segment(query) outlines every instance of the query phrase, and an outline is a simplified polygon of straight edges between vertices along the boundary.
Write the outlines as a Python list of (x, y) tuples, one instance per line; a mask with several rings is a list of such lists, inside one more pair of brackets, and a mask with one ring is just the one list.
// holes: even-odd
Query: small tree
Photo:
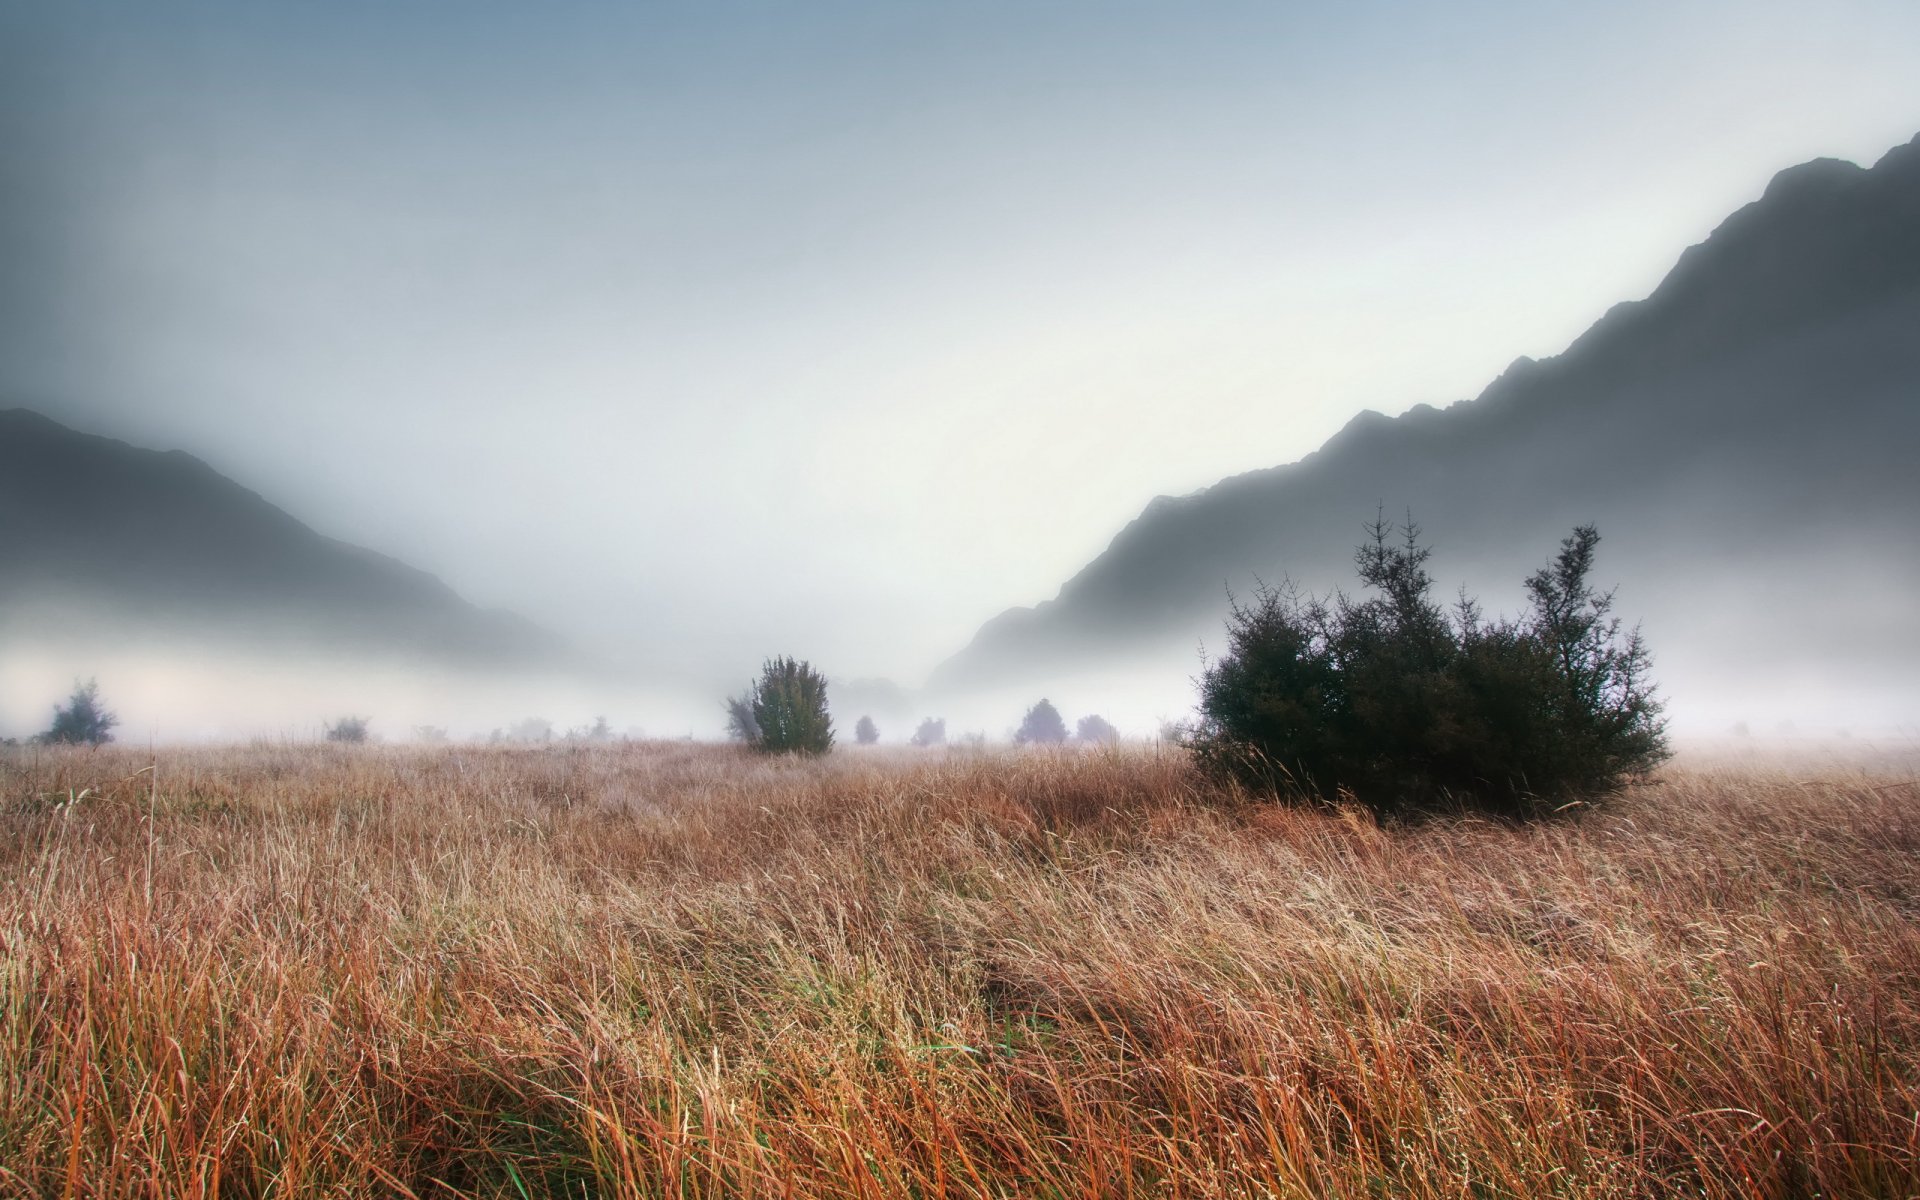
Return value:
[(115, 714), (104, 709), (99, 702), (97, 681), (90, 679), (83, 684), (77, 682), (65, 708), (56, 705), (51, 726), (39, 740), (53, 744), (83, 744), (97, 746), (113, 740), (112, 729), (120, 722)]
[(911, 745), (924, 748), (942, 745), (946, 742), (946, 730), (944, 718), (924, 718), (909, 739)]
[(1113, 725), (1097, 713), (1079, 719), (1076, 725), (1076, 737), (1079, 742), (1093, 744), (1107, 744), (1117, 742), (1120, 736), (1119, 732)]
[[(815, 755), (827, 753), (833, 745), (832, 721), (827, 704), (827, 680), (806, 662), (788, 658), (774, 658), (764, 664), (761, 677), (743, 697), (728, 700), (729, 728), (734, 737), (769, 753), (790, 752)], [(751, 729), (751, 736), (740, 736)]]
[(871, 745), (877, 743), (880, 735), (877, 726), (869, 716), (863, 715), (856, 723), (855, 734), (857, 743), (861, 745)]
[(361, 744), (368, 741), (370, 721), (366, 718), (357, 716), (345, 716), (325, 727), (325, 741), (349, 744)]
[(1068, 736), (1064, 721), (1057, 709), (1048, 700), (1044, 698), (1027, 711), (1015, 735), (1015, 741), (1019, 744), (1059, 744), (1065, 742)]
[(1526, 580), (1532, 611), (1517, 620), (1488, 621), (1466, 595), (1448, 612), (1431, 601), (1426, 549), (1410, 521), (1396, 543), (1386, 522), (1376, 519), (1356, 557), (1360, 578), (1376, 594), (1360, 602), (1338, 595), (1329, 601), (1263, 588), (1247, 607), (1235, 603), (1229, 625), (1229, 654), (1205, 672), (1200, 723), (1190, 743), (1201, 765), (1260, 787), (1330, 799), (1345, 793), (1383, 811), (1473, 802), (1515, 814), (1537, 811), (1543, 803), (1607, 791), (1659, 764), (1669, 752), (1649, 678), (1650, 659), (1640, 636), (1611, 615), (1612, 593), (1596, 592), (1587, 581), (1600, 535), (1583, 525), (1565, 540), (1553, 562)]

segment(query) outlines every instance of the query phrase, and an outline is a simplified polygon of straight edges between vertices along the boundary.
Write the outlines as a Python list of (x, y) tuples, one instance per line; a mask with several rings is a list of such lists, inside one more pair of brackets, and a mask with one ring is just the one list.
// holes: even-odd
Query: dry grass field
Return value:
[(1852, 1197), (1920, 1193), (1920, 797), (1913, 768), (1686, 763), (1608, 805), (1528, 828), (1457, 818), (1383, 829), (1359, 814), (1292, 809), (1208, 790), (1177, 753), (838, 753), (823, 762), (762, 761), (729, 748), (665, 745), (538, 749), (266, 746), (220, 750), (8, 751), (0, 755), (0, 1194), (30, 1196)]

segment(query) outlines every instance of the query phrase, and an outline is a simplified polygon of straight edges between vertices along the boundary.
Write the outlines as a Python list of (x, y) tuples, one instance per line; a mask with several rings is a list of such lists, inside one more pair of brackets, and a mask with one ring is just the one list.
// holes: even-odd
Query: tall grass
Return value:
[(1905, 1196), (1920, 1191), (1920, 805), (1913, 772), (1680, 767), (1610, 806), (1529, 828), (1465, 819), (1383, 828), (1358, 813), (1287, 809), (1205, 790), (1178, 753), (859, 754), (800, 764), (719, 748), (660, 746), (521, 749), (266, 746), (218, 751), (18, 751), (0, 761), (0, 1193), (34, 1196), (1447, 1196)]

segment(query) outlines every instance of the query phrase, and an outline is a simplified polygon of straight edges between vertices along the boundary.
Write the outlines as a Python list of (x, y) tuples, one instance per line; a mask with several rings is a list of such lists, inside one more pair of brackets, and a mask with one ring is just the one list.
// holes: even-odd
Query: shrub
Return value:
[(944, 718), (925, 718), (919, 725), (909, 739), (911, 745), (923, 748), (942, 745), (947, 741)]
[(526, 744), (546, 744), (554, 739), (554, 728), (550, 721), (542, 717), (531, 716), (517, 721), (507, 730), (506, 739), (512, 742)]
[(1057, 709), (1044, 697), (1026, 712), (1020, 725), (1015, 734), (1015, 741), (1019, 744), (1059, 744), (1065, 742), (1068, 736), (1064, 721)]
[(369, 736), (369, 719), (356, 716), (346, 716), (326, 726), (325, 731), (325, 740), (338, 743), (357, 744), (365, 743)]
[(764, 664), (761, 679), (751, 686), (744, 697), (728, 700), (730, 734), (768, 753), (790, 752), (824, 755), (833, 745), (833, 729), (826, 696), (827, 679), (807, 663), (790, 658), (774, 658)]
[(104, 709), (99, 702), (97, 681), (90, 679), (83, 684), (77, 682), (66, 706), (55, 706), (54, 717), (50, 728), (40, 736), (39, 741), (52, 744), (84, 744), (97, 746), (113, 740), (112, 729), (120, 722), (115, 714)]
[(861, 745), (869, 745), (877, 743), (879, 739), (879, 730), (870, 716), (862, 715), (856, 724), (855, 733), (857, 743)]
[(1117, 742), (1119, 738), (1119, 732), (1113, 725), (1097, 713), (1079, 719), (1076, 725), (1076, 737), (1080, 742), (1102, 744)]
[(614, 741), (614, 735), (610, 725), (605, 716), (596, 716), (593, 725), (571, 728), (564, 737), (566, 741), (577, 744), (581, 743), (604, 744)]
[(750, 685), (747, 695), (739, 697), (729, 697), (725, 703), (727, 714), (727, 735), (730, 740), (751, 745), (757, 744), (760, 738), (760, 731), (753, 714), (752, 696), (753, 691)]
[(1260, 589), (1251, 605), (1234, 604), (1228, 627), (1229, 652), (1204, 672), (1200, 720), (1191, 743), (1202, 766), (1260, 788), (1331, 800), (1344, 793), (1382, 812), (1471, 803), (1514, 814), (1614, 789), (1668, 757), (1664, 726), (1648, 676), (1650, 658), (1637, 629), (1623, 634), (1609, 593), (1596, 593), (1587, 581), (1600, 535), (1583, 525), (1566, 538), (1553, 562), (1525, 581), (1532, 609), (1518, 620), (1488, 621), (1466, 595), (1448, 612), (1430, 600), (1429, 552), (1410, 521), (1399, 544), (1390, 541), (1391, 525), (1376, 519), (1356, 557), (1360, 579), (1377, 594), (1365, 600), (1304, 598), (1295, 590)]

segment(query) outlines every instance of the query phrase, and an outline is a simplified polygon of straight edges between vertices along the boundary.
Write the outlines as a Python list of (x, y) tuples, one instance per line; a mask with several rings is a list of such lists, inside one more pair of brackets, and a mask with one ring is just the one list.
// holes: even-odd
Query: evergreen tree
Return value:
[(877, 727), (870, 716), (862, 715), (856, 724), (855, 733), (857, 743), (861, 745), (869, 745), (877, 743), (880, 735)]
[(90, 678), (85, 684), (76, 683), (66, 707), (56, 706), (51, 727), (38, 739), (46, 743), (101, 745), (113, 740), (112, 730), (119, 722), (116, 715), (104, 709), (99, 702), (97, 682)]
[(833, 743), (832, 723), (827, 703), (827, 679), (807, 663), (790, 658), (777, 658), (766, 661), (760, 680), (750, 687), (745, 697), (728, 701), (730, 730), (736, 737), (750, 729), (753, 736), (740, 738), (760, 750), (773, 753), (792, 752), (815, 755), (829, 752)]
[(944, 718), (924, 718), (908, 741), (912, 746), (924, 748), (942, 745), (946, 742), (946, 728)]
[(1526, 580), (1532, 610), (1517, 620), (1488, 621), (1464, 594), (1450, 613), (1430, 600), (1429, 552), (1409, 520), (1397, 542), (1386, 522), (1376, 520), (1355, 559), (1361, 579), (1375, 594), (1359, 602), (1340, 595), (1329, 601), (1263, 588), (1250, 605), (1232, 607), (1227, 657), (1209, 667), (1202, 681), (1201, 721), (1191, 743), (1202, 766), (1263, 788), (1330, 799), (1345, 793), (1383, 811), (1474, 803), (1513, 813), (1537, 811), (1544, 803), (1604, 792), (1650, 770), (1669, 754), (1649, 676), (1650, 658), (1637, 630), (1624, 631), (1612, 611), (1613, 594), (1597, 592), (1588, 582), (1599, 535), (1591, 525), (1575, 529), (1551, 564)]
[(1119, 732), (1113, 725), (1098, 714), (1094, 714), (1080, 718), (1076, 724), (1076, 737), (1078, 741), (1091, 744), (1113, 743), (1119, 740)]
[(1057, 709), (1048, 700), (1044, 698), (1027, 711), (1015, 735), (1015, 741), (1019, 744), (1059, 744), (1065, 742), (1068, 736), (1064, 721)]

